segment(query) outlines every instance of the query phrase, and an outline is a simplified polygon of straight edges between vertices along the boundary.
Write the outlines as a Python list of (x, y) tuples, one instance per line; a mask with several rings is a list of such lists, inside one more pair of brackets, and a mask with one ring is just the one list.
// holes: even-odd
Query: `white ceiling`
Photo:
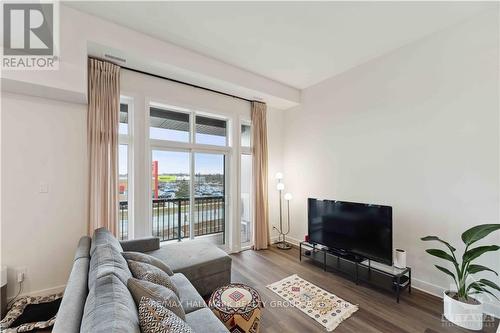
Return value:
[(120, 2), (72, 2), (67, 5), (165, 41), (187, 48), (299, 89), (305, 88), (411, 42), (458, 22), (483, 10), (496, 8), (496, 3), (464, 2), (317, 2), (313, 3), (299, 2)]

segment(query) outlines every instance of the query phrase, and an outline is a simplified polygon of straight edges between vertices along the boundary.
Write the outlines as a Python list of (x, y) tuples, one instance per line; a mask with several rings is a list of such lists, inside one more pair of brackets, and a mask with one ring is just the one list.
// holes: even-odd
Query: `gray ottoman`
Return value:
[(202, 296), (209, 296), (214, 290), (231, 282), (231, 258), (222, 250), (210, 243), (202, 240), (193, 240), (163, 245), (159, 249), (146, 253), (163, 261), (176, 273), (181, 273), (185, 275)]

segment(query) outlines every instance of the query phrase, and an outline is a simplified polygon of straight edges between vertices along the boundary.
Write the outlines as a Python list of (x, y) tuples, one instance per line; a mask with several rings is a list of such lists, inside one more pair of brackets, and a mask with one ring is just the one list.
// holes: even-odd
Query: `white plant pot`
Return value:
[(445, 291), (443, 296), (444, 310), (444, 315), (446, 319), (455, 324), (461, 327), (472, 330), (482, 330), (483, 324), (483, 311), (481, 303), (477, 304), (470, 304), (461, 302), (450, 297), (447, 294), (448, 291)]

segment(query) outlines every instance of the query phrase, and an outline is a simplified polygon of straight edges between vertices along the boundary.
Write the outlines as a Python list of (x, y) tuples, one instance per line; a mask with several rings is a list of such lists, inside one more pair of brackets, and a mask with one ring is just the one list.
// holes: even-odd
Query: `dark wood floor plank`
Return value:
[[(405, 292), (399, 304), (395, 301), (394, 294), (365, 285), (358, 285), (344, 276), (331, 272), (324, 272), (320, 266), (304, 261), (300, 262), (298, 258), (298, 249), (294, 248), (287, 251), (281, 251), (273, 247), (268, 250), (260, 251), (244, 251), (240, 253), (231, 255), (233, 261), (232, 278), (233, 282), (241, 282), (251, 286), (258, 290), (266, 305), (263, 313), (261, 333), (308, 332), (326, 332), (323, 326), (297, 309), (292, 307), (277, 306), (282, 299), (271, 291), (265, 286), (296, 273), (304, 279), (354, 304), (358, 304), (360, 309), (336, 328), (335, 333), (352, 333), (357, 332), (370, 333), (457, 332), (471, 332), (442, 321), (441, 317), (442, 309), (442, 300), (434, 296), (415, 290), (410, 295)], [(485, 326), (482, 332), (495, 333), (500, 321), (496, 319), (494, 325)]]

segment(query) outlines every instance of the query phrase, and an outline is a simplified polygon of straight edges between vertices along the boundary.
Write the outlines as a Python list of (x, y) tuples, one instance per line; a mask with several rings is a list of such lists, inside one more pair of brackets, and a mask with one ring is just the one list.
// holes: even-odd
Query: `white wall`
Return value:
[[(18, 286), (15, 282), (15, 267), (27, 267), (27, 274), (22, 293), (56, 288), (66, 284), (78, 239), (86, 232), (87, 221), (86, 212), (87, 203), (86, 106), (61, 102), (53, 100), (6, 93), (2, 92), (2, 117), (1, 130), (2, 152), (2, 170), (1, 264), (9, 267), (8, 294), (9, 298), (18, 292)], [(40, 182), (48, 183), (48, 193), (39, 193)]]
[[(437, 244), (424, 243), (418, 239), (426, 235), (437, 235), (449, 241), (462, 251), (460, 235), (466, 228), (483, 223), (499, 223), (499, 82), (498, 13), (490, 12), (406, 46), (303, 91), (301, 106), (285, 112), (285, 173), (290, 190), (294, 195), (292, 237), (302, 240), (307, 231), (307, 213), (306, 198), (311, 197), (393, 205), (394, 248), (400, 247), (408, 250), (408, 265), (413, 268), (415, 285), (431, 292), (438, 293), (449, 286), (450, 280), (432, 266), (438, 262), (425, 253), (425, 249)], [(500, 252), (486, 254), (478, 261), (500, 272)], [(481, 243), (500, 244), (500, 236), (498, 232)]]

